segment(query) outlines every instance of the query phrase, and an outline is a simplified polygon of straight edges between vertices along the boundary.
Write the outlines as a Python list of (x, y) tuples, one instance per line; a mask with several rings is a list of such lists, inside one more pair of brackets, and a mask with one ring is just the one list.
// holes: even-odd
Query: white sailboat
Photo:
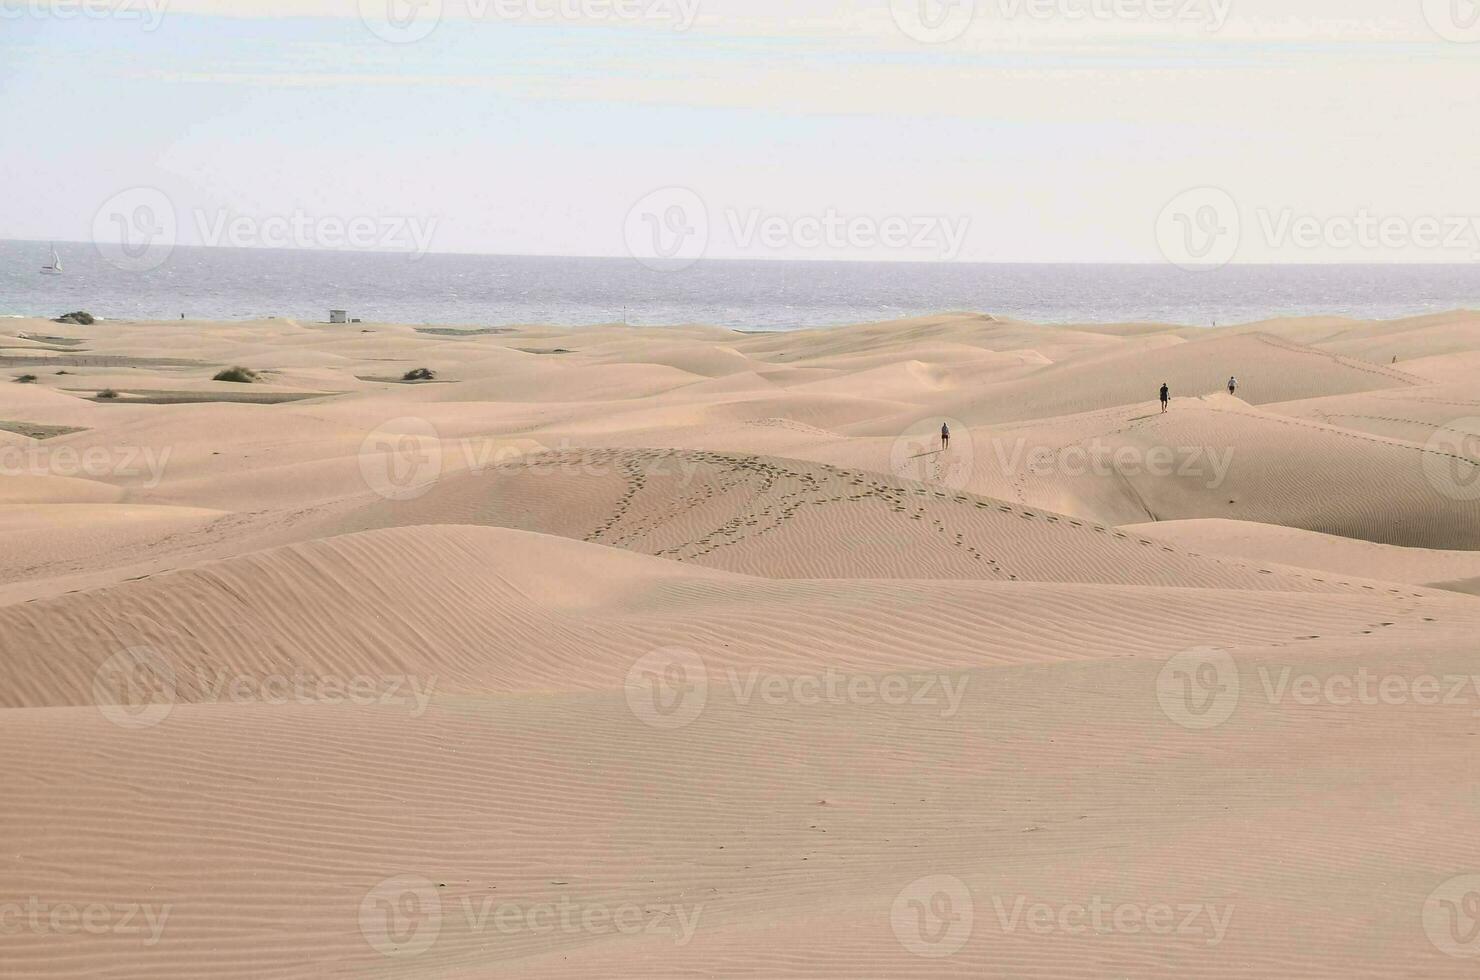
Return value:
[(60, 258), (53, 245), (50, 245), (50, 250), (51, 258), (49, 263), (41, 268), (40, 273), (50, 275), (59, 275), (63, 273), (62, 264)]

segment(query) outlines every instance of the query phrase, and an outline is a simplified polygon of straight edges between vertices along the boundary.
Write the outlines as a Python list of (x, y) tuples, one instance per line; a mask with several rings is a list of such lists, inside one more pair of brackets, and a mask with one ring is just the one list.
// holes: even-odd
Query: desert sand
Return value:
[[(20, 977), (930, 977), (1471, 978), (1480, 959), (1480, 597), (1480, 313), (1455, 313), (1395, 322), (1292, 319), (1210, 330), (1160, 325), (1039, 326), (968, 313), (796, 333), (743, 334), (710, 327), (456, 330), (377, 324), (0, 321), (0, 766), (6, 834), (0, 853), (0, 975)], [(210, 380), (233, 364), (262, 373), (255, 385)]]

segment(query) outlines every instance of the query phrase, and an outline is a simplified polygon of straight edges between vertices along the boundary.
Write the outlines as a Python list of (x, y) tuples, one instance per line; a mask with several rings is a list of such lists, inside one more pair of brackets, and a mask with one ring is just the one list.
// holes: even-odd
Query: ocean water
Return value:
[(0, 241), (0, 314), (53, 316), (79, 308), (105, 318), (244, 319), (269, 315), (323, 321), (332, 307), (368, 321), (492, 325), (543, 323), (577, 326), (624, 321), (644, 325), (707, 323), (747, 330), (782, 330), (887, 319), (950, 310), (968, 310), (1049, 323), (1150, 321), (1203, 325), (1243, 322), (1277, 316), (1328, 314), (1385, 319), (1480, 305), (1480, 265), (1239, 265), (1193, 273), (1168, 265), (925, 264), (706, 260), (682, 271), (656, 271), (629, 259), (451, 255), (410, 256), (383, 253), (177, 247), (158, 269), (128, 272), (111, 264), (89, 243), (57, 243), (66, 273), (55, 277), (38, 273), (50, 255), (44, 242)]

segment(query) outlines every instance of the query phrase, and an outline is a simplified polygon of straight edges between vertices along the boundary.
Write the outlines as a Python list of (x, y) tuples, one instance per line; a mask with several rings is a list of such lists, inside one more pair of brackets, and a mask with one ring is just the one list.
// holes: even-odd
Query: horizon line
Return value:
[[(1167, 267), (1200, 274), (1228, 268), (1393, 267), (1480, 268), (1480, 260), (1440, 262), (1398, 259), (1367, 261), (1346, 261), (1338, 260), (1291, 262), (1265, 261), (1237, 261), (1199, 266), (1189, 271), (1167, 260), (1120, 261), (1059, 259), (1005, 260), (970, 260), (809, 257), (706, 256), (696, 260), (689, 268), (707, 263), (799, 264), (934, 266), (991, 266), (1012, 267), (1035, 266), (1096, 267)], [(187, 244), (181, 243), (171, 248), (209, 251), (304, 254), (357, 255), (403, 257), (416, 261), (431, 257), (465, 257), (511, 259), (552, 259), (642, 262), (631, 255), (599, 255), (570, 253), (443, 251), (421, 253), (391, 250), (271, 247)], [(96, 241), (59, 238), (0, 238), (3, 244), (70, 245), (99, 248)]]

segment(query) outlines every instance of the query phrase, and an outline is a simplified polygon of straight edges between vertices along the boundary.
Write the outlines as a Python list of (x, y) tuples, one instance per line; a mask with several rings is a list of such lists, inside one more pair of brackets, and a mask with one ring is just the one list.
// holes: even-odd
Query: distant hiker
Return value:
[(1231, 376), (1228, 382), (1228, 391), (1231, 396), (1235, 395), (1238, 384), (1236, 378)]
[(942, 451), (949, 450), (950, 434), (948, 423), (943, 423), (941, 430)]
[(1170, 395), (1169, 386), (1164, 382), (1160, 389), (1160, 394), (1161, 410), (1164, 414), (1168, 409)]

